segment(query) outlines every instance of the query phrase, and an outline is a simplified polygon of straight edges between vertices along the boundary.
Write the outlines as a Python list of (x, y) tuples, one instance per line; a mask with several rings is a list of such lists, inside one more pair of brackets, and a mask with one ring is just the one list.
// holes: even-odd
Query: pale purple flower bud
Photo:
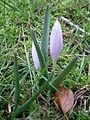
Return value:
[(50, 37), (50, 50), (51, 56), (53, 63), (57, 63), (56, 62), (62, 50), (63, 45), (63, 41), (62, 32), (61, 26), (58, 20), (56, 20), (52, 29)]
[(34, 64), (35, 68), (38, 69), (40, 68), (40, 64), (39, 60), (36, 49), (33, 41), (32, 44), (32, 57)]

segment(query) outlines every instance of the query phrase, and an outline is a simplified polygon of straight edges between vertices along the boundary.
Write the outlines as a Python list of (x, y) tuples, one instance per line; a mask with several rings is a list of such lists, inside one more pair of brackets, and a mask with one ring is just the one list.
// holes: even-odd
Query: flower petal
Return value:
[(52, 29), (50, 37), (50, 50), (51, 56), (53, 63), (57, 63), (56, 62), (62, 50), (63, 45), (63, 41), (62, 32), (61, 26), (58, 20), (56, 20)]
[(34, 64), (35, 68), (38, 69), (40, 68), (40, 64), (39, 60), (35, 46), (33, 42), (32, 43), (32, 57)]

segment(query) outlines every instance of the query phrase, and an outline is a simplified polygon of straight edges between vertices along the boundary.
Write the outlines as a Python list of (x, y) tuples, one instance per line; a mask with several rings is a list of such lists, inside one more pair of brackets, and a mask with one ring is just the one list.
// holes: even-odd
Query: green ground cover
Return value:
[[(30, 80), (35, 80), (38, 75), (39, 74), (35, 71), (32, 59), (31, 52), (31, 48), (32, 42), (31, 38), (28, 33), (29, 33), (29, 29), (28, 26), (30, 25), (36, 33), (37, 39), (38, 37), (39, 42), (42, 40), (41, 35), (42, 37), (42, 32), (45, 13), (46, 8), (48, 1), (50, 4), (50, 32), (53, 25), (56, 19), (58, 18), (61, 24), (64, 38), (64, 44), (62, 53), (59, 59), (58, 59), (55, 71), (55, 76), (58, 75), (58, 71), (62, 71), (72, 58), (78, 53), (79, 57), (77, 64), (67, 77), (65, 81), (61, 85), (64, 86), (71, 88), (74, 93), (81, 88), (86, 85), (90, 85), (90, 78), (88, 78), (88, 68), (90, 61), (90, 55), (89, 57), (90, 51), (90, 15), (89, 0), (37, 0), (33, 0), (33, 3), (29, 0), (1, 0), (0, 3), (0, 119), (3, 120), (7, 120), (9, 116), (9, 109), (8, 111), (9, 104), (13, 109), (14, 103), (14, 93), (15, 87), (14, 66), (14, 62), (13, 57), (14, 49), (18, 51), (19, 76), (20, 84), (21, 82), (20, 89), (20, 104), (24, 103), (27, 99), (31, 97), (31, 84)], [(23, 119), (38, 120), (61, 120), (63, 119), (63, 115), (58, 111), (54, 103), (52, 101), (50, 105), (48, 105), (45, 101), (37, 99), (31, 107), (26, 113), (22, 115)], [(89, 120), (90, 118), (90, 108), (87, 107), (87, 111), (82, 108), (84, 107), (77, 106), (75, 109), (68, 114), (68, 119), (71, 120)], [(73, 23), (79, 26), (86, 31), (83, 33), (78, 30), (76, 30), (72, 33), (74, 27), (72, 27), (61, 20), (61, 16), (65, 16), (64, 17), (69, 19)], [(48, 59), (49, 70), (51, 73), (52, 65), (50, 56), (49, 54)], [(50, 92), (49, 90), (45, 99), (49, 102), (53, 100), (51, 96), (50, 98)], [(23, 28), (25, 36), (25, 45), (24, 42), (21, 31), (22, 25), (23, 23)], [(28, 54), (30, 64), (28, 64), (26, 54)], [(32, 88), (34, 89), (38, 88), (38, 86), (35, 87)], [(90, 102), (90, 94), (88, 98)], [(25, 48), (26, 46), (27, 50), (26, 52)], [(89, 105), (90, 107), (90, 103), (89, 101)]]

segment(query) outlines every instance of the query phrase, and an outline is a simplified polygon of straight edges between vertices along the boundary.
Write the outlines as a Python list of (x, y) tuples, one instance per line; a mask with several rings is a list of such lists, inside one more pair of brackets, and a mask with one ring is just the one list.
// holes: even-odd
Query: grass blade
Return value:
[(17, 57), (16, 53), (14, 53), (14, 67), (15, 81), (15, 111), (17, 109), (19, 102), (20, 93), (19, 88), (19, 81), (18, 70)]
[(33, 12), (34, 12), (36, 7), (37, 1), (35, 0), (31, 0)]
[(79, 81), (79, 80), (81, 76), (84, 66), (85, 60), (85, 55), (84, 57), (85, 53), (84, 52), (82, 59), (80, 67), (80, 72), (76, 80), (77, 80), (78, 83)]
[(26, 56), (27, 62), (28, 67), (31, 80), (33, 86), (32, 74), (31, 73), (31, 69), (29, 57), (29, 53), (27, 51), (25, 40), (24, 41), (24, 47)]
[[(1, 0), (2, 4), (3, 3), (12, 9), (12, 10), (17, 11), (22, 15), (22, 13), (19, 9), (12, 5), (7, 3), (5, 0)], [(11, 4), (11, 1), (10, 2)]]
[(48, 43), (49, 35), (50, 21), (50, 8), (49, 3), (47, 6), (45, 18), (43, 32), (42, 41), (42, 45), (41, 46), (42, 52), (45, 58), (45, 60), (48, 53)]

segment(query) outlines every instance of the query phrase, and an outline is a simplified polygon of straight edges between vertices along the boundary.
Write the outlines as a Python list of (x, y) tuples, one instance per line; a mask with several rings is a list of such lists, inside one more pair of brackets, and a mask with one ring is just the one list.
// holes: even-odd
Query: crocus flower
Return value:
[(32, 57), (34, 64), (35, 68), (38, 69), (40, 68), (40, 64), (39, 60), (36, 49), (33, 41), (32, 44)]
[(62, 50), (63, 45), (63, 41), (62, 32), (61, 26), (58, 20), (56, 20), (52, 29), (50, 37), (50, 52), (53, 63), (54, 64), (55, 64)]

